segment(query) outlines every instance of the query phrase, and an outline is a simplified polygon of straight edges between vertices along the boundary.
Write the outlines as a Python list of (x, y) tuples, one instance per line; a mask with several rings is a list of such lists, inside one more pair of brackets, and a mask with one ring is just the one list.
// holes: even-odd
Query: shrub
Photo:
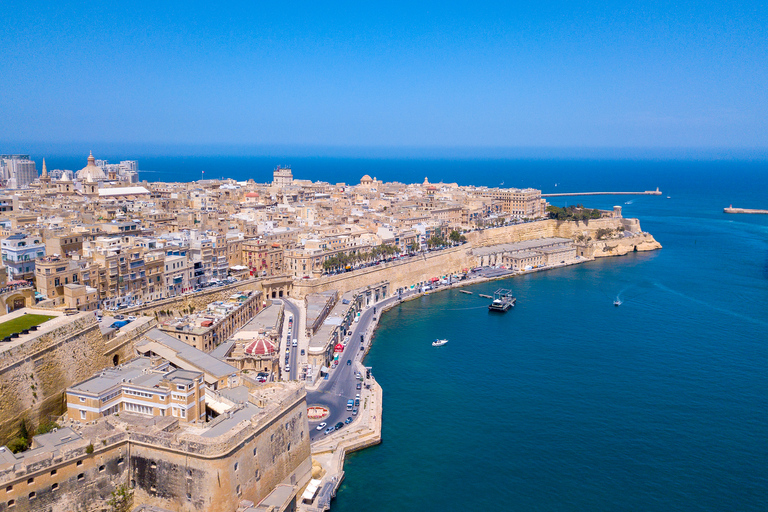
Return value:
[(37, 430), (37, 434), (39, 435), (51, 432), (55, 428), (62, 428), (56, 422), (48, 421), (44, 421), (38, 426)]
[(91, 454), (94, 452), (94, 447), (92, 443), (86, 447), (86, 454), (90, 455)]
[(7, 448), (11, 450), (13, 453), (17, 453), (25, 451), (28, 447), (28, 443), (26, 439), (22, 437), (18, 437), (13, 439), (7, 444)]

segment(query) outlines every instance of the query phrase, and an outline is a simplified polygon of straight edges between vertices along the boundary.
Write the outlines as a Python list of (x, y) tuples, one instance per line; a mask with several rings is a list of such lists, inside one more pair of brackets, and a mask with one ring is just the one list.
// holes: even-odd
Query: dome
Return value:
[(372, 182), (372, 178), (368, 175), (366, 173), (361, 179), (361, 184), (371, 183)]
[(248, 192), (250, 193), (246, 193), (245, 197), (250, 198), (255, 198), (259, 197), (259, 194), (255, 192)]
[(274, 353), (276, 350), (276, 346), (274, 342), (265, 338), (260, 338), (248, 344), (245, 350), (246, 354), (253, 355), (268, 355)]
[(87, 166), (76, 173), (76, 179), (81, 181), (96, 180), (106, 180), (107, 178), (102, 168), (95, 165), (95, 159), (91, 153), (88, 158), (88, 162)]

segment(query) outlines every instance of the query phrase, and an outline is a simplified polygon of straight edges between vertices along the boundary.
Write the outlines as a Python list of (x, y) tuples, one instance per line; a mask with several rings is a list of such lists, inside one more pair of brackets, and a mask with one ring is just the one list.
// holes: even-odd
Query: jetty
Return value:
[(483, 294), (479, 294), (479, 297), (488, 298), (492, 299), (493, 297), (489, 295)]
[(459, 290), (460, 293), (469, 294), (471, 295), (473, 293), (465, 290)]
[(724, 208), (724, 213), (735, 214), (768, 214), (768, 209), (755, 209), (735, 208), (731, 206)]
[(585, 196), (608, 195), (662, 195), (662, 193), (657, 186), (656, 190), (651, 191), (633, 192), (586, 192), (564, 193), (557, 193), (541, 194), (541, 197), (550, 197), (573, 196)]

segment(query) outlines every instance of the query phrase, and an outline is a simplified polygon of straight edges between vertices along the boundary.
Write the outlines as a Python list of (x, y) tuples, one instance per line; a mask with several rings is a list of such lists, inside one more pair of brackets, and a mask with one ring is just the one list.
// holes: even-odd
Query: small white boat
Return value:
[(436, 340), (432, 342), (432, 346), (440, 346), (444, 345), (449, 342), (448, 341), (447, 339), (436, 339)]
[(622, 301), (621, 300), (617, 298), (614, 302), (614, 306), (618, 307), (618, 306), (622, 305)]

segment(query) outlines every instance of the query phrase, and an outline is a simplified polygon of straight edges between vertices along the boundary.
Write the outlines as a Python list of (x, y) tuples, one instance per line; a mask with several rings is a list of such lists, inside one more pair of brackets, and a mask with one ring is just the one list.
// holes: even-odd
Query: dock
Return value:
[(551, 197), (574, 196), (584, 196), (607, 195), (662, 195), (662, 193), (657, 186), (657, 189), (652, 191), (632, 192), (586, 192), (564, 193), (557, 193), (541, 194), (541, 197)]
[(487, 298), (492, 299), (493, 297), (489, 295), (483, 294), (479, 294), (479, 297)]
[(735, 208), (731, 206), (724, 208), (724, 213), (733, 214), (768, 214), (768, 210), (764, 209), (755, 209)]
[(459, 290), (460, 293), (468, 294), (470, 295), (473, 293), (465, 290)]

